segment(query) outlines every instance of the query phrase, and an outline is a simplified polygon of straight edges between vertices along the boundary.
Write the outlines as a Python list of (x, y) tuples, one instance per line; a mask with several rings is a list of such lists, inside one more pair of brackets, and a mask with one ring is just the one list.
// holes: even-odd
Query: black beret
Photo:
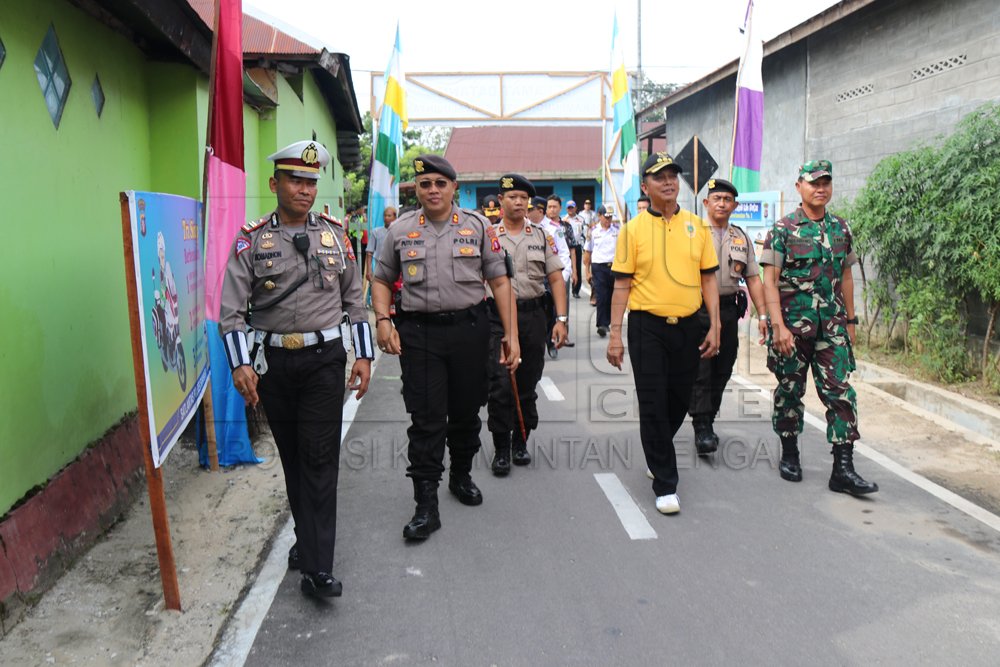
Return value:
[(499, 210), (499, 205), (498, 200), (496, 195), (490, 195), (483, 198), (481, 202), (481, 207), (484, 211), (495, 211)]
[(665, 152), (660, 151), (649, 155), (643, 164), (641, 173), (644, 176), (656, 173), (665, 168), (671, 168), (677, 173), (681, 173), (683, 170), (681, 166), (675, 163), (671, 157)]
[(436, 173), (440, 174), (453, 181), (457, 180), (457, 173), (449, 162), (441, 156), (430, 154), (426, 154), (417, 157), (413, 162), (414, 169), (418, 176), (423, 174)]
[(708, 180), (707, 187), (707, 194), (710, 194), (714, 192), (724, 192), (731, 193), (734, 197), (738, 197), (739, 194), (735, 186), (729, 181), (722, 179), (713, 179)]
[(533, 197), (537, 194), (535, 188), (530, 180), (518, 174), (506, 174), (499, 179), (499, 188), (501, 193), (513, 190), (521, 191), (527, 193), (529, 197)]

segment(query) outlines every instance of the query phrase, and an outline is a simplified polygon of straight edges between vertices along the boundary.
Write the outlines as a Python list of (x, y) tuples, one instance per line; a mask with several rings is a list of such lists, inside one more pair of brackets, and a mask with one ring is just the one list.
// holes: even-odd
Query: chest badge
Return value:
[(474, 255), (474, 250), (470, 247), (464, 246), (459, 249), (460, 254), (465, 256)]
[(335, 243), (334, 238), (332, 232), (328, 231), (323, 231), (321, 234), (321, 245), (325, 247), (333, 247)]
[(471, 229), (464, 228), (466, 229), (460, 229), (458, 232), (459, 235), (464, 236), (470, 236), (474, 234), (474, 231)]
[(261, 244), (261, 248), (266, 250), (267, 249), (273, 248), (275, 244), (271, 241), (266, 241)]
[(267, 280), (264, 284), (265, 289), (269, 290), (273, 290), (276, 286), (274, 282), (270, 280)]
[(408, 267), (408, 273), (411, 277), (416, 275), (418, 271), (417, 267), (412, 265)]
[(419, 253), (415, 250), (410, 250), (408, 251), (407, 252), (407, 257), (412, 258), (416, 257)]
[(413, 231), (407, 234), (407, 238), (414, 239), (421, 237), (421, 233), (417, 231)]
[(273, 233), (271, 232), (264, 232), (261, 236), (262, 239), (269, 239), (273, 237)]

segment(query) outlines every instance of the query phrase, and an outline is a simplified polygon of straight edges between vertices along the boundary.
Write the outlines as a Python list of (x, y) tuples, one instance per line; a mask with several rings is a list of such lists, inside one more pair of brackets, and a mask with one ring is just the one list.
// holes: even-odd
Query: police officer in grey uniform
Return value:
[[(689, 413), (692, 417), (695, 434), (695, 443), (698, 454), (704, 455), (717, 451), (719, 440), (712, 427), (719, 410), (725, 388), (731, 376), (738, 352), (738, 322), (747, 310), (746, 295), (740, 289), (740, 280), (744, 281), (760, 317), (759, 328), (762, 339), (765, 335), (767, 318), (760, 270), (755, 258), (752, 241), (743, 229), (728, 222), (737, 205), (738, 192), (733, 184), (723, 179), (710, 179), (707, 194), (703, 202), (709, 220), (719, 263), (717, 274), (720, 298), (720, 317), (721, 325), (719, 353), (715, 356), (701, 359), (697, 378), (693, 386)], [(703, 304), (702, 315), (707, 320), (708, 315)]]
[(316, 597), (336, 597), (342, 593), (342, 584), (331, 575), (336, 534), (337, 491), (347, 356), (340, 326), (346, 314), (352, 322), (355, 357), (349, 382), (359, 398), (367, 391), (373, 348), (370, 328), (362, 301), (360, 272), (344, 230), (337, 220), (311, 212), (322, 167), (331, 160), (326, 148), (314, 141), (301, 141), (268, 157), (275, 163), (269, 189), (277, 195), (277, 209), (269, 215), (243, 226), (234, 242), (225, 273), (219, 323), (235, 385), (249, 406), (262, 402), (280, 457), (297, 540), (289, 554), (289, 565), (302, 571), (301, 591)]
[(567, 299), (562, 275), (563, 265), (559, 257), (554, 238), (542, 229), (524, 219), (531, 199), (535, 194), (535, 188), (529, 180), (518, 174), (506, 174), (499, 182), (503, 221), (495, 227), (497, 237), (513, 268), (512, 282), (517, 304), (518, 330), (522, 362), (515, 375), (525, 434), (521, 432), (509, 371), (498, 362), (504, 331), (494, 300), (490, 298), (490, 382), (488, 408), (488, 428), (492, 435), (495, 453), (491, 468), (495, 476), (509, 475), (511, 462), (521, 466), (530, 464), (531, 457), (527, 450), (526, 435), (537, 428), (538, 420), (536, 386), (542, 375), (546, 349), (547, 325), (544, 307), (546, 301), (544, 279), (548, 277), (555, 303), (556, 321), (553, 331), (554, 346), (561, 347), (567, 338), (566, 313)]
[[(443, 460), (446, 443), (451, 455), (449, 490), (463, 505), (481, 505), (483, 496), (471, 478), (471, 464), (481, 445), (479, 409), (486, 403), (489, 331), (484, 278), (490, 285), (505, 334), (499, 363), (515, 371), (520, 362), (516, 308), (498, 237), (489, 222), (477, 212), (460, 209), (452, 203), (458, 186), (456, 171), (443, 157), (425, 154), (414, 160), (416, 191), (421, 208), (400, 217), (387, 232), (375, 269), (372, 296), (379, 348), (400, 356), (404, 402), (410, 417), (407, 475), (413, 479), (416, 513), (403, 530), (405, 539), (423, 540), (440, 527), (437, 490), (444, 469)], [(391, 285), (402, 272), (401, 300), (394, 324), (389, 312)]]

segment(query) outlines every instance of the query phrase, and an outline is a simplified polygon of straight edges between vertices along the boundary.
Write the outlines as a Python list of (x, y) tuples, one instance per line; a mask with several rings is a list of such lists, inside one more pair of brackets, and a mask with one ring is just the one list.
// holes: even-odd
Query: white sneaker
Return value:
[(660, 496), (656, 498), (656, 509), (663, 514), (677, 514), (680, 510), (678, 494), (670, 494), (668, 495)]
[(650, 480), (655, 479), (654, 475), (653, 474), (649, 468), (647, 467), (646, 471), (646, 475)]

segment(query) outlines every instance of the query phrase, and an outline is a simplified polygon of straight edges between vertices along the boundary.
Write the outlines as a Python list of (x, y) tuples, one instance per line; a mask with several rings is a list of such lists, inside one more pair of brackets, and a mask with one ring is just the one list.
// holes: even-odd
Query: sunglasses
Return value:
[(421, 189), (425, 190), (429, 189), (433, 186), (439, 189), (444, 189), (451, 182), (442, 178), (440, 179), (427, 179), (418, 181), (417, 186)]

